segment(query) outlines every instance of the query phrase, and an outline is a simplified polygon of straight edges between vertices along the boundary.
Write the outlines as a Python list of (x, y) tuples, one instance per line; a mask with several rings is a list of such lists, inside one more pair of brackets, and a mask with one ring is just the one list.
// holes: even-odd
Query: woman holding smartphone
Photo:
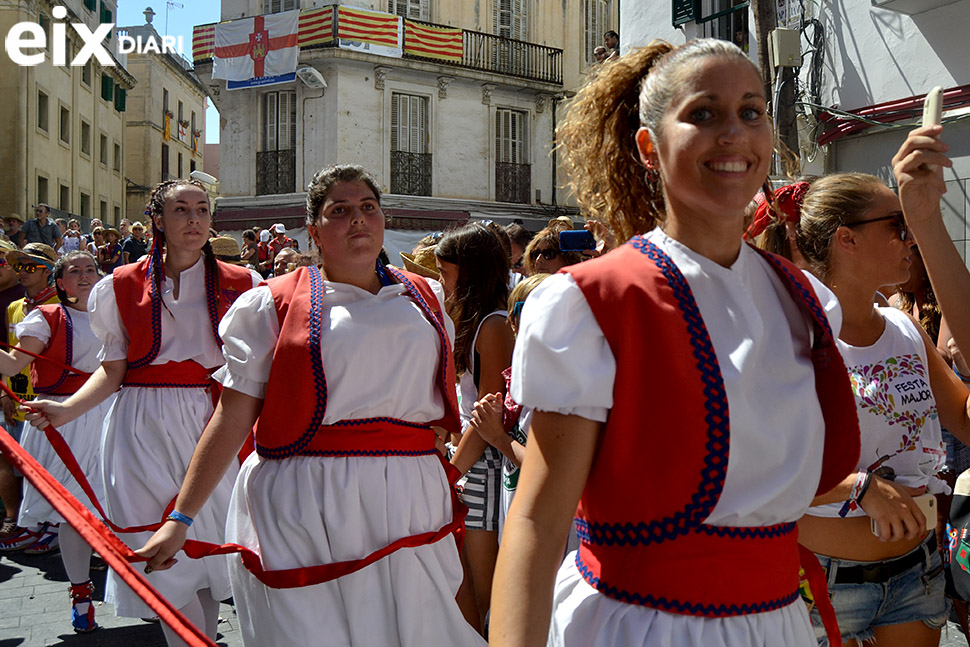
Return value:
[[(862, 450), (858, 466), (839, 486), (820, 498), (799, 523), (799, 541), (817, 554), (828, 575), (829, 590), (843, 639), (882, 644), (931, 647), (937, 645), (948, 616), (943, 570), (935, 533), (937, 522), (934, 496), (950, 489), (936, 475), (945, 465), (946, 455), (941, 435), (941, 424), (966, 443), (970, 443), (967, 387), (947, 366), (930, 338), (911, 315), (894, 308), (873, 306), (874, 295), (880, 286), (904, 283), (910, 276), (914, 246), (918, 239), (928, 271), (940, 277), (947, 273), (947, 260), (956, 254), (942, 224), (939, 203), (944, 188), (941, 177), (924, 165), (949, 165), (934, 131), (923, 127), (911, 133), (894, 161), (903, 201), (877, 177), (863, 174), (837, 174), (818, 179), (805, 196), (796, 243), (813, 270), (836, 294), (842, 306), (843, 322), (838, 345), (849, 371), (862, 434)], [(943, 312), (964, 304), (940, 299)], [(917, 192), (925, 197), (920, 203), (904, 198)], [(955, 272), (947, 281), (965, 284)], [(813, 620), (821, 638), (820, 622), (813, 612)]]

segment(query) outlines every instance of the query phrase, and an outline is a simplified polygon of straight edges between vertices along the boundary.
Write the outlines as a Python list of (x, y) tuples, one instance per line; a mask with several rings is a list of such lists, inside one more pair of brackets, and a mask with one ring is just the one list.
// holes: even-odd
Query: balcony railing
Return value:
[(256, 152), (256, 195), (291, 193), (296, 192), (295, 149), (289, 150), (265, 151)]
[[(554, 84), (562, 85), (562, 50), (519, 40), (504, 38), (491, 34), (420, 21), (404, 20), (404, 39), (399, 44), (404, 58), (431, 62), (442, 65), (471, 69)], [(303, 9), (300, 16), (298, 41), (302, 50), (337, 47), (340, 39), (366, 41), (367, 35), (349, 39), (339, 31), (343, 13), (356, 11), (351, 7), (333, 5), (325, 7)], [(195, 26), (193, 38), (193, 57), (196, 63), (213, 58), (215, 24)], [(392, 14), (386, 14), (388, 19), (397, 19)]]
[(409, 195), (430, 196), (432, 192), (432, 154), (413, 153), (402, 151), (391, 151), (391, 193)]
[(530, 203), (531, 177), (531, 165), (497, 162), (495, 171), (496, 185), (496, 202)]

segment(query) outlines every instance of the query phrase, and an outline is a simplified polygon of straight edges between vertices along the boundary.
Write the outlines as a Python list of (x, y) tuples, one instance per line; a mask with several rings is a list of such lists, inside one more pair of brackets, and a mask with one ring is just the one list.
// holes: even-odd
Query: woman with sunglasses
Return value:
[(528, 276), (539, 274), (554, 274), (564, 267), (576, 264), (586, 259), (581, 252), (565, 252), (561, 251), (559, 240), (559, 233), (571, 229), (565, 222), (555, 220), (533, 237), (527, 246), (523, 258)]
[[(9, 351), (0, 351), (0, 374), (13, 375), (30, 366), (31, 380), (34, 392), (57, 401), (64, 401), (77, 390), (100, 364), (98, 355), (102, 345), (92, 330), (87, 310), (89, 293), (101, 277), (95, 258), (87, 251), (72, 251), (60, 258), (54, 266), (52, 276), (60, 303), (41, 305), (33, 309), (15, 329), (20, 343)], [(75, 633), (89, 633), (97, 628), (92, 597), (94, 587), (89, 576), (91, 548), (34, 487), (25, 482), (19, 520), (21, 526), (60, 522), (58, 535), (62, 561), (70, 583), (70, 595), (73, 602), (72, 623)], [(63, 426), (59, 430), (98, 497), (103, 499), (103, 483), (99, 459), (102, 423), (115, 399), (112, 395), (79, 418)], [(21, 442), (22, 446), (82, 503), (89, 506), (88, 498), (56, 453), (41, 430), (27, 424)]]
[[(934, 136), (940, 131), (923, 128), (912, 132), (894, 160), (900, 198), (876, 176), (855, 173), (830, 175), (817, 180), (805, 195), (796, 242), (812, 271), (834, 291), (842, 305), (843, 321), (837, 344), (848, 369), (861, 430), (861, 454), (856, 468), (840, 485), (817, 499), (799, 524), (799, 542), (816, 553), (828, 575), (829, 590), (843, 640), (894, 645), (935, 647), (948, 616), (943, 569), (937, 543), (935, 506), (928, 520), (916, 500), (935, 502), (933, 495), (949, 491), (938, 475), (946, 461), (941, 424), (966, 443), (970, 443), (970, 419), (967, 387), (950, 371), (928, 335), (911, 315), (894, 308), (873, 306), (873, 296), (881, 286), (905, 283), (910, 276), (916, 233), (931, 279), (943, 277), (967, 290), (966, 271), (954, 272), (953, 258), (960, 262), (943, 226), (939, 203), (944, 187), (940, 171), (929, 170), (926, 165), (949, 166), (944, 145)], [(944, 313), (950, 308), (960, 318), (965, 307), (946, 292), (939, 302)], [(820, 618), (812, 613), (818, 636), (822, 634)], [(962, 321), (953, 328), (968, 331)]]

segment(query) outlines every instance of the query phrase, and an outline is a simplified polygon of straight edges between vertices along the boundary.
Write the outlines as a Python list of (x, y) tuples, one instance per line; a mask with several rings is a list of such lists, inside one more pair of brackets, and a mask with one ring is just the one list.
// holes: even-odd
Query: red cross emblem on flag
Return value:
[[(284, 74), (293, 71), (298, 55), (298, 18), (296, 12), (285, 12), (224, 23), (216, 25), (214, 56), (224, 68), (218, 75), (214, 71), (213, 78), (224, 78), (235, 81)], [(290, 54), (282, 51), (291, 48)]]

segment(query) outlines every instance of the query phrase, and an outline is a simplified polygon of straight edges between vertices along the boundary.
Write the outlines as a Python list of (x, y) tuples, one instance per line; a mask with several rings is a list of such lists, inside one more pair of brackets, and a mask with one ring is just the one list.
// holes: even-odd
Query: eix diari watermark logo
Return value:
[[(4, 43), (7, 55), (16, 64), (22, 66), (37, 66), (45, 61), (44, 51), (28, 53), (24, 50), (42, 50), (47, 47), (48, 35), (40, 24), (32, 22), (21, 22), (13, 25), (7, 34)], [(104, 45), (115, 25), (111, 23), (102, 23), (92, 31), (85, 23), (78, 22), (69, 24), (84, 43), (77, 54), (70, 62), (70, 66), (84, 66), (92, 57), (105, 66), (116, 66), (115, 61)], [(169, 53), (182, 55), (182, 37), (162, 36), (160, 44), (152, 35), (146, 38), (129, 36), (121, 34), (118, 38), (118, 53)], [(54, 21), (51, 25), (50, 41), (52, 63), (56, 66), (67, 66), (67, 23)], [(67, 16), (67, 8), (58, 5), (51, 10), (55, 20), (64, 20)]]

